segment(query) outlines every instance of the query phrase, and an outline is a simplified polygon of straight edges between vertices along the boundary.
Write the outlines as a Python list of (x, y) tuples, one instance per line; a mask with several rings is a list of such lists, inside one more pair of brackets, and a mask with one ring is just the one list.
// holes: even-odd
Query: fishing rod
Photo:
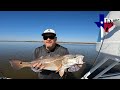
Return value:
[(93, 63), (92, 68), (94, 66), (100, 54), (103, 44), (105, 40), (106, 35), (106, 31), (102, 41), (100, 48), (96, 57)]
[[(93, 64), (92, 68), (94, 66), (100, 54), (100, 52), (102, 48), (104, 41), (106, 37), (106, 32), (107, 34), (109, 30), (113, 25), (114, 24), (110, 21), (109, 23), (106, 23), (107, 28), (106, 26), (105, 30), (103, 27), (104, 31), (104, 33), (105, 33), (103, 37), (103, 40), (101, 44), (100, 48), (96, 57), (93, 63)], [(102, 28), (101, 27), (101, 29), (102, 29)]]
[[(105, 33), (103, 37), (102, 42), (99, 50), (98, 53), (93, 63), (93, 66), (92, 67), (94, 66), (100, 54), (100, 51), (101, 51), (103, 44), (106, 37), (106, 33), (109, 32), (109, 29), (113, 26), (113, 22), (110, 20), (110, 22), (103, 23), (105, 24), (105, 27), (103, 26), (103, 27), (101, 27), (101, 30), (104, 30), (104, 32)], [(100, 16), (103, 17), (103, 16)], [(103, 28), (103, 29), (102, 29)]]
[[(96, 57), (94, 61), (93, 60), (93, 64), (90, 69), (91, 71), (92, 67), (93, 69), (95, 65), (99, 56), (104, 42), (106, 34), (106, 31), (105, 34), (102, 40), (102, 42), (100, 48)], [(88, 77), (88, 75), (89, 77), (91, 73), (89, 72), (88, 72), (80, 79), (84, 79)]]
[(107, 33), (109, 28), (107, 27), (105, 30), (104, 34), (100, 48), (96, 57), (94, 61), (92, 66), (90, 67), (93, 68), (94, 67), (100, 54), (101, 50), (105, 40)]

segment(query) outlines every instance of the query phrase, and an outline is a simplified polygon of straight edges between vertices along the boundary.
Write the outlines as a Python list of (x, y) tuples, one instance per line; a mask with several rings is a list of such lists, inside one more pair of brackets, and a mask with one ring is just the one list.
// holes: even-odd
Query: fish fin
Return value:
[(56, 71), (56, 73), (60, 71), (60, 69), (62, 66), (62, 64), (60, 64), (60, 65)]
[(62, 77), (64, 74), (64, 69), (60, 69), (62, 70), (59, 70), (59, 75)]

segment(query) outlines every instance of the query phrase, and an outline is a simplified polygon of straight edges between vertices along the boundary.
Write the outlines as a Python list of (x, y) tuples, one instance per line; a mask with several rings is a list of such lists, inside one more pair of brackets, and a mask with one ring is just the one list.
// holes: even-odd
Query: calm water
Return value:
[[(9, 77), (15, 79), (37, 79), (37, 73), (33, 72), (30, 68), (25, 68), (17, 71), (13, 70), (14, 69), (10, 66), (9, 61), (10, 58), (16, 58), (21, 59), (25, 61), (29, 61), (33, 60), (34, 56), (33, 58), (33, 53), (35, 48), (42, 45), (42, 43), (38, 42), (0, 42), (0, 76), (1, 76), (5, 75), (3, 76)], [(89, 70), (92, 65), (94, 61), (96, 56), (97, 56), (96, 47), (96, 45), (94, 44), (61, 44), (62, 46), (67, 47), (70, 53), (73, 54), (81, 54), (85, 56), (84, 61), (87, 63), (86, 66), (85, 72)]]

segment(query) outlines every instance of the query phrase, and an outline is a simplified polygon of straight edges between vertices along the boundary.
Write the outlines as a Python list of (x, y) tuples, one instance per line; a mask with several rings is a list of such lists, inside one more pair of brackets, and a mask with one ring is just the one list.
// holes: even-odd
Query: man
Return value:
[[(68, 49), (56, 43), (57, 40), (56, 33), (53, 29), (47, 29), (42, 33), (44, 45), (36, 48), (34, 52), (35, 59), (36, 58), (49, 56), (52, 57), (58, 55), (64, 56), (63, 55), (69, 54), (69, 53)], [(44, 66), (43, 67), (41, 63), (35, 63), (33, 66), (33, 68), (37, 70), (38, 69), (39, 71), (39, 69), (43, 71), (38, 73), (38, 77), (41, 79), (59, 79), (61, 78), (59, 74), (54, 72), (54, 71), (47, 70), (43, 70)], [(75, 68), (70, 69), (72, 68), (68, 69), (69, 72), (74, 71), (76, 70), (76, 68), (74, 69)], [(63, 78), (65, 78), (65, 77), (67, 74), (66, 72)], [(77, 67), (77, 69), (78, 71), (79, 69), (79, 67)]]

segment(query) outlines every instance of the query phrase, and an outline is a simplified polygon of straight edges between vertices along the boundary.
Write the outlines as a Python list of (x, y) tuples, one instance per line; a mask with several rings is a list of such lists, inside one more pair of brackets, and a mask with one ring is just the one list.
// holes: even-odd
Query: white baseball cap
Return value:
[(48, 34), (51, 33), (55, 35), (56, 35), (56, 34), (55, 30), (51, 29), (47, 29), (42, 33), (42, 37), (44, 34)]

